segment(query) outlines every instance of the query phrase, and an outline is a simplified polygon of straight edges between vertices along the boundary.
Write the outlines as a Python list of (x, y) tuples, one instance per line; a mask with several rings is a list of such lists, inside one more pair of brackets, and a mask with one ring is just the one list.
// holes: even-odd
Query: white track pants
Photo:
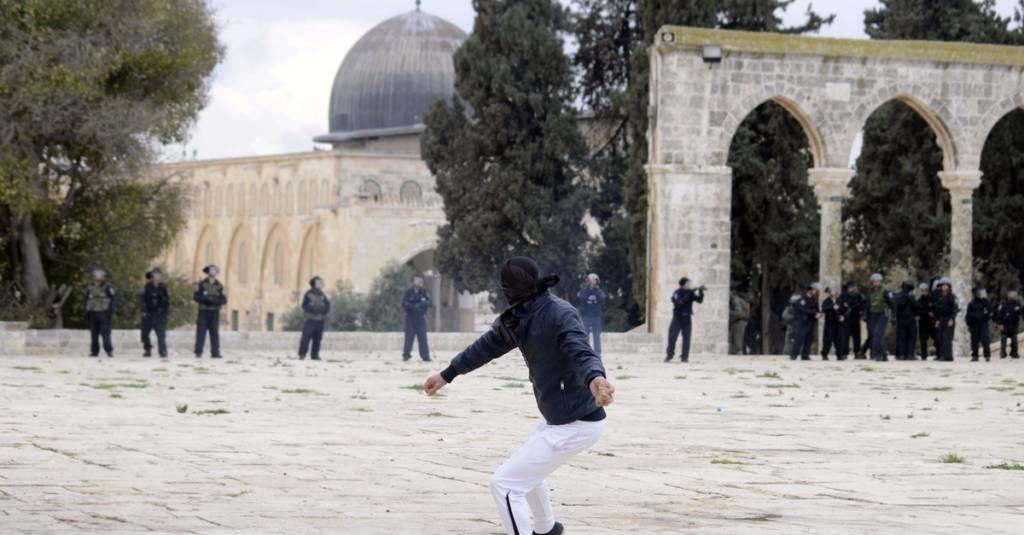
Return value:
[[(552, 425), (542, 422), (521, 448), (497, 470), (492, 477), (490, 487), (500, 513), (502, 523), (508, 535), (531, 535), (532, 531), (545, 534), (553, 528), (555, 520), (550, 502), (546, 477), (577, 454), (595, 444), (603, 432), (604, 420), (596, 422), (578, 421), (563, 425)], [(531, 512), (533, 517), (533, 530), (530, 523)]]

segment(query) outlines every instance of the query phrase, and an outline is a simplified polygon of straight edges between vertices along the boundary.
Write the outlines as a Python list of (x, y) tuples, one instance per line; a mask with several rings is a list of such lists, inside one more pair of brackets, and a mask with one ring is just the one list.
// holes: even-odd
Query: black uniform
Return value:
[(919, 317), (918, 320), (918, 335), (920, 342), (921, 359), (926, 360), (928, 356), (928, 342), (930, 338), (933, 344), (936, 348), (936, 353), (938, 341), (936, 336), (935, 321), (933, 308), (934, 302), (934, 298), (930, 292), (925, 292), (917, 299)]
[(896, 338), (895, 359), (900, 360), (916, 360), (915, 354), (918, 325), (919, 306), (917, 301), (912, 294), (913, 286), (904, 284), (900, 292), (894, 296), (894, 304), (896, 328)]
[(320, 360), (319, 351), (323, 334), (325, 318), (330, 309), (330, 303), (325, 293), (321, 289), (311, 288), (304, 296), (302, 306), (305, 317), (298, 355), (300, 359), (304, 359), (312, 341), (311, 356), (312, 360)]
[(935, 296), (933, 307), (934, 314), (936, 322), (936, 337), (938, 349), (938, 353), (937, 360), (948, 361), (953, 361), (952, 345), (955, 327), (955, 320), (956, 316), (959, 311), (959, 306), (956, 296), (951, 292), (945, 295), (939, 294)]
[(830, 349), (834, 346), (838, 360), (845, 360), (846, 356), (846, 349), (844, 340), (842, 338), (843, 331), (842, 327), (845, 320), (837, 300), (829, 296), (822, 304), (822, 311), (824, 318), (824, 324), (822, 340), (822, 349), (821, 353), (823, 360), (827, 360)]
[(166, 335), (166, 326), (169, 315), (170, 301), (168, 291), (165, 285), (148, 282), (144, 287), (142, 295), (142, 309), (143, 313), (141, 325), (141, 339), (144, 349), (144, 356), (150, 356), (152, 347), (150, 339), (150, 332), (155, 330), (157, 342), (159, 357), (167, 357)]
[(978, 346), (981, 345), (983, 349), (983, 355), (986, 360), (990, 360), (990, 321), (993, 316), (993, 309), (991, 304), (988, 299), (976, 298), (968, 304), (965, 319), (970, 332), (971, 352), (971, 356), (974, 361), (978, 360), (979, 356)]
[(666, 361), (670, 361), (674, 356), (676, 338), (682, 335), (681, 360), (686, 363), (689, 356), (692, 328), (693, 303), (702, 303), (704, 298), (704, 290), (699, 288), (694, 290), (685, 288), (679, 288), (673, 294), (671, 299), (673, 304), (673, 318), (670, 325), (669, 336), (666, 354)]
[(194, 299), (198, 304), (198, 313), (196, 323), (196, 330), (195, 353), (197, 358), (202, 356), (206, 335), (209, 332), (211, 353), (211, 358), (221, 358), (219, 339), (220, 308), (227, 303), (227, 297), (222, 284), (216, 280), (211, 283), (209, 279), (204, 279), (198, 283), (196, 292), (194, 294)]
[[(841, 326), (841, 335), (846, 349), (845, 353), (853, 352), (857, 358), (863, 358), (861, 343), (861, 338), (860, 323), (865, 307), (865, 299), (863, 295), (858, 292), (852, 292), (846, 291), (837, 300), (845, 320)], [(852, 344), (849, 342), (852, 338)]]
[(405, 312), (405, 339), (403, 351), (403, 360), (411, 360), (411, 352), (414, 338), (416, 339), (420, 356), (423, 361), (431, 361), (427, 339), (427, 325), (425, 315), (431, 305), (431, 298), (429, 293), (426, 289), (413, 287), (406, 290), (402, 305)]
[(90, 356), (98, 357), (100, 349), (100, 339), (102, 336), (103, 349), (108, 357), (112, 357), (113, 349), (111, 337), (112, 319), (116, 304), (116, 300), (113, 288), (109, 283), (103, 281), (98, 284), (94, 283), (88, 289), (86, 293), (86, 318), (90, 328), (91, 341), (90, 346)]
[(1008, 338), (1010, 341), (1012, 358), (1019, 358), (1018, 349), (1017, 337), (1021, 316), (1021, 304), (1019, 300), (1013, 300), (1007, 299), (1001, 302), (997, 310), (997, 321), (1000, 326), (1000, 358), (1006, 358), (1006, 343)]
[(817, 299), (805, 294), (792, 304), (796, 326), (796, 333), (790, 356), (790, 360), (795, 360), (799, 354), (802, 360), (808, 360), (816, 332), (817, 316), (819, 309)]

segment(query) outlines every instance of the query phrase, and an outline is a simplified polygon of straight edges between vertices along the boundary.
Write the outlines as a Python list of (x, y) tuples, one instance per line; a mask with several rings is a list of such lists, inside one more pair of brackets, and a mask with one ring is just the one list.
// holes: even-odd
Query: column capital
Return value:
[(726, 175), (731, 177), (732, 168), (728, 166), (690, 166), (675, 164), (648, 164), (645, 168), (648, 175), (651, 176), (675, 174), (700, 175)]
[(852, 169), (842, 168), (815, 167), (808, 170), (810, 184), (814, 188), (815, 194), (818, 199), (819, 203), (841, 200), (849, 195), (848, 185), (855, 173)]
[(982, 172), (975, 170), (957, 170), (953, 171), (940, 171), (938, 175), (942, 184), (950, 193), (952, 197), (970, 197), (981, 182)]

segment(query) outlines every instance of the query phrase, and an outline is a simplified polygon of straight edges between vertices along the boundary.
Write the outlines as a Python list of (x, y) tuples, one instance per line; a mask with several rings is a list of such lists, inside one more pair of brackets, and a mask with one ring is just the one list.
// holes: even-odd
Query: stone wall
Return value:
[[(669, 297), (683, 274), (709, 286), (709, 303), (694, 316), (695, 350), (724, 352), (727, 340), (731, 172), (725, 167), (733, 135), (744, 118), (760, 104), (772, 100), (789, 111), (805, 130), (814, 162), (809, 174), (822, 210), (820, 280), (829, 285), (838, 284), (842, 273), (841, 205), (853, 173), (848, 164), (856, 137), (871, 114), (887, 101), (899, 100), (917, 111), (932, 128), (944, 153), (944, 169), (938, 178), (951, 193), (953, 214), (949, 274), (955, 292), (966, 306), (972, 284), (971, 194), (980, 182), (980, 155), (989, 132), (1000, 118), (1024, 103), (1024, 48), (975, 44), (869, 41), (670, 27), (660, 30), (650, 54), (652, 73), (650, 95), (653, 116), (649, 132), (650, 282), (648, 305), (649, 329), (665, 332), (671, 312)], [(703, 61), (704, 45), (720, 45), (724, 53), (720, 64)], [(966, 333), (960, 320), (957, 335), (958, 354), (964, 354)]]

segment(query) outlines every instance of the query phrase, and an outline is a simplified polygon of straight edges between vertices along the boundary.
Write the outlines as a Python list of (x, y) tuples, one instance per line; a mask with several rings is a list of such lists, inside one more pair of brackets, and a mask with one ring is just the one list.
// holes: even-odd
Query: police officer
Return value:
[(196, 324), (196, 333), (195, 350), (196, 358), (202, 358), (206, 335), (209, 332), (211, 354), (211, 358), (221, 358), (219, 339), (220, 308), (227, 303), (227, 298), (222, 284), (216, 279), (220, 269), (211, 264), (203, 268), (203, 272), (207, 277), (199, 282), (193, 297), (198, 304), (198, 314)]
[(918, 336), (920, 340), (921, 358), (922, 361), (927, 360), (928, 354), (928, 342), (930, 338), (937, 349), (937, 341), (935, 334), (933, 303), (934, 299), (932, 294), (931, 287), (928, 283), (921, 283), (918, 288), (919, 295), (917, 300), (918, 316)]
[(938, 292), (933, 304), (938, 352), (936, 361), (953, 361), (952, 347), (956, 316), (959, 311), (958, 300), (951, 290), (951, 284), (949, 278), (943, 277), (937, 281)]
[(1018, 330), (1021, 317), (1021, 304), (1016, 290), (1009, 290), (1005, 299), (1000, 304), (997, 311), (997, 321), (999, 325), (1000, 337), (1000, 358), (1006, 358), (1006, 344), (1008, 338), (1010, 340), (1011, 350), (1011, 358), (1019, 359), (1017, 338)]
[(91, 338), (90, 357), (98, 357), (100, 349), (100, 337), (102, 337), (103, 349), (108, 357), (113, 357), (113, 347), (111, 339), (112, 318), (116, 305), (115, 293), (112, 287), (106, 280), (106, 273), (103, 269), (97, 268), (92, 271), (93, 283), (86, 291), (86, 318), (89, 325)]
[(822, 312), (825, 321), (823, 330), (821, 355), (823, 360), (828, 360), (828, 354), (833, 345), (835, 348), (837, 360), (846, 360), (846, 348), (841, 336), (843, 332), (842, 325), (845, 321), (845, 318), (838, 303), (839, 293), (837, 290), (830, 287), (825, 289), (828, 296), (822, 304)]
[[(305, 316), (298, 354), (299, 359), (303, 360), (309, 350), (311, 360), (320, 360), (319, 351), (324, 330), (325, 319), (330, 310), (330, 303), (326, 295), (323, 291), (324, 281), (319, 276), (315, 276), (309, 282), (310, 289), (305, 294), (303, 298), (302, 307)], [(310, 342), (313, 343), (310, 349)]]
[(864, 309), (864, 297), (860, 292), (855, 282), (847, 281), (844, 285), (844, 292), (839, 298), (839, 305), (845, 320), (842, 325), (844, 342), (847, 349), (846, 353), (852, 352), (857, 360), (865, 358), (861, 346), (861, 329), (860, 325)]
[(883, 287), (883, 276), (879, 273), (875, 273), (870, 276), (869, 280), (871, 287), (867, 295), (866, 320), (868, 327), (872, 359), (878, 361), (886, 361), (885, 335), (888, 321), (888, 312), (893, 306), (893, 293)]
[(746, 354), (745, 334), (751, 315), (751, 305), (743, 294), (734, 291), (730, 299), (730, 354)]
[(790, 354), (790, 360), (796, 360), (798, 353), (802, 360), (810, 360), (810, 352), (816, 332), (817, 321), (821, 316), (818, 303), (818, 297), (821, 286), (816, 282), (808, 285), (804, 294), (793, 305), (795, 320), (796, 332)]
[(688, 362), (692, 329), (693, 302), (702, 303), (706, 287), (702, 286), (694, 290), (691, 280), (683, 276), (679, 281), (679, 287), (673, 294), (671, 299), (673, 304), (673, 318), (670, 325), (668, 343), (665, 362), (670, 362), (674, 357), (676, 338), (682, 335), (681, 362)]
[(605, 292), (599, 286), (599, 278), (597, 274), (592, 273), (587, 276), (586, 284), (579, 290), (577, 297), (579, 304), (579, 310), (585, 332), (593, 338), (592, 348), (597, 355), (602, 354), (600, 337), (602, 333), (602, 306), (607, 297)]
[(913, 294), (915, 283), (909, 280), (902, 283), (900, 292), (894, 296), (896, 332), (896, 340), (895, 359), (900, 360), (917, 360), (915, 354), (917, 333), (918, 327), (917, 323), (919, 311), (918, 303)]
[(987, 297), (987, 291), (980, 287), (974, 289), (974, 299), (968, 304), (965, 319), (970, 332), (971, 352), (971, 361), (979, 361), (979, 345), (983, 346), (983, 354), (986, 361), (990, 361), (990, 321), (993, 316), (993, 308)]
[(431, 305), (431, 298), (429, 293), (424, 287), (423, 277), (416, 276), (413, 280), (413, 287), (407, 289), (404, 295), (402, 305), (405, 312), (405, 339), (402, 360), (407, 361), (412, 358), (411, 353), (414, 338), (416, 338), (420, 357), (425, 362), (431, 361), (427, 339), (427, 327), (425, 315)]
[(150, 357), (152, 347), (150, 337), (150, 332), (155, 330), (157, 341), (158, 353), (160, 357), (166, 358), (168, 353), (166, 343), (166, 325), (168, 320), (170, 303), (169, 294), (166, 286), (162, 284), (162, 272), (158, 267), (146, 273), (147, 282), (142, 291), (142, 304), (141, 339), (144, 349), (143, 357)]

